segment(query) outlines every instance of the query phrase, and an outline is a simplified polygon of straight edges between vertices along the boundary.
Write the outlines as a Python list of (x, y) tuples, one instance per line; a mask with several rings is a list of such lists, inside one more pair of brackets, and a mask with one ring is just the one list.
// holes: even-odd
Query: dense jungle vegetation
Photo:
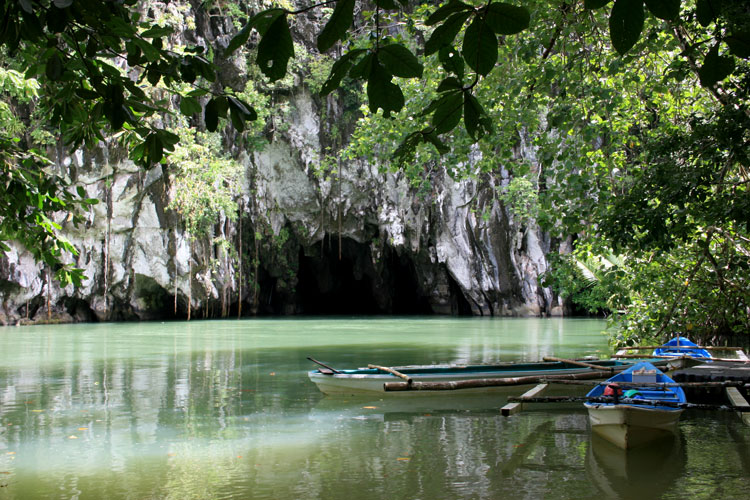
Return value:
[[(193, 1), (184, 8), (230, 17), (236, 33), (222, 46), (191, 45), (180, 33), (191, 20), (159, 15), (135, 0), (4, 0), (0, 5), (0, 180), (6, 188), (0, 200), (0, 243), (17, 240), (53, 269), (62, 282), (80, 282), (81, 272), (67, 264), (66, 253), (75, 251), (52, 216), (63, 211), (76, 223), (81, 207), (97, 202), (72, 189), (64, 166), (55, 163), (55, 150), (71, 151), (116, 138), (144, 169), (170, 164), (193, 197), (175, 203), (191, 232), (198, 232), (217, 210), (234, 211), (230, 181), (218, 182), (227, 190), (191, 204), (205, 184), (217, 185), (213, 175), (237, 176), (232, 160), (222, 153), (219, 132), (233, 129), (249, 148), (262, 146), (261, 134), (274, 119), (269, 94), (295, 71), (323, 98), (349, 101), (352, 134), (335, 131), (336, 140), (320, 166), (320, 175), (330, 174), (339, 158), (367, 158), (387, 169), (402, 169), (416, 189), (428, 189), (432, 171), (445, 167), (455, 179), (506, 169), (513, 179), (496, 194), (514, 219), (574, 241), (573, 254), (551, 256), (553, 267), (544, 280), (583, 311), (607, 315), (619, 326), (617, 342), (632, 344), (682, 332), (702, 341), (738, 339), (746, 344), (750, 330), (750, 161), (750, 3), (730, 0), (567, 0), (414, 2), (405, 0), (294, 2)], [(227, 84), (217, 75), (219, 66), (238, 57), (247, 59), (247, 82)], [(297, 27), (304, 19), (319, 27), (314, 39), (302, 39)], [(533, 151), (536, 162), (518, 162), (518, 149)], [(208, 181), (202, 177), (200, 155), (206, 155)]]

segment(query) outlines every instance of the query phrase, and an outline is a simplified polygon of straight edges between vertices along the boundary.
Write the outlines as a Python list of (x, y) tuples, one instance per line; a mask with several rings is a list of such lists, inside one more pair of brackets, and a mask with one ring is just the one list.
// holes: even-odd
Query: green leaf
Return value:
[(679, 15), (680, 9), (680, 0), (645, 0), (646, 5), (651, 13), (656, 17), (665, 20), (673, 20)]
[(218, 129), (219, 113), (219, 109), (218, 104), (216, 98), (212, 98), (207, 104), (205, 108), (205, 115), (204, 119), (206, 127), (210, 132), (214, 132)]
[(183, 96), (180, 101), (180, 110), (183, 115), (188, 116), (192, 116), (193, 114), (200, 113), (202, 109), (200, 103), (196, 98), (188, 96)]
[(440, 93), (453, 90), (462, 90), (462, 82), (458, 78), (454, 77), (447, 77), (440, 83), (436, 91)]
[(439, 51), (439, 59), (444, 69), (449, 72), (454, 73), (459, 78), (463, 78), (465, 63), (464, 59), (459, 54), (458, 50), (452, 46), (444, 47)]
[(265, 35), (269, 27), (280, 17), (286, 14), (285, 9), (273, 8), (259, 13), (252, 17), (248, 24), (256, 29), (261, 36)]
[(699, 69), (698, 73), (701, 85), (708, 88), (723, 80), (733, 72), (735, 67), (734, 58), (718, 55), (718, 43), (709, 51), (704, 59), (703, 66)]
[(372, 67), (373, 62), (375, 62), (375, 57), (373, 53), (369, 53), (355, 64), (349, 72), (350, 78), (356, 79), (363, 78), (371, 73)]
[(243, 121), (253, 121), (257, 119), (257, 112), (249, 105), (245, 102), (233, 96), (228, 96), (227, 101), (230, 111), (231, 112), (235, 112), (241, 117)]
[(609, 20), (610, 36), (613, 46), (620, 55), (624, 55), (633, 47), (640, 37), (643, 27), (645, 15), (643, 4), (643, 0), (616, 0), (611, 12)]
[(164, 149), (169, 151), (173, 151), (175, 144), (179, 143), (180, 139), (178, 135), (165, 129), (160, 129), (156, 131), (156, 132), (164, 145)]
[(321, 96), (326, 96), (334, 90), (339, 87), (342, 80), (353, 64), (356, 57), (365, 52), (365, 49), (355, 49), (345, 54), (334, 63), (331, 69), (330, 75), (322, 87), (320, 93)]
[(436, 134), (441, 134), (454, 129), (461, 119), (463, 110), (463, 92), (457, 91), (444, 95), (439, 101), (432, 118), (432, 124)]
[(353, 21), (353, 13), (355, 4), (355, 0), (339, 0), (330, 18), (317, 38), (317, 46), (320, 53), (325, 52), (331, 48), (335, 43), (343, 38), (346, 34)]
[(446, 46), (452, 45), (456, 36), (461, 29), (468, 18), (472, 15), (472, 11), (462, 11), (451, 16), (442, 24), (435, 29), (429, 39), (425, 44), (425, 55), (429, 55), (436, 52)]
[(135, 38), (131, 41), (135, 44), (141, 49), (149, 62), (153, 62), (159, 60), (161, 56), (160, 51), (155, 46), (148, 42), (139, 38)]
[(731, 35), (724, 40), (729, 47), (731, 53), (740, 58), (746, 58), (750, 57), (750, 32), (738, 32)]
[(425, 25), (431, 26), (445, 19), (452, 14), (463, 11), (468, 11), (473, 10), (471, 6), (463, 2), (456, 0), (451, 0), (446, 4), (437, 9), (433, 14), (429, 16), (425, 22)]
[(190, 64), (189, 60), (183, 60), (179, 67), (182, 81), (188, 83), (192, 84), (196, 79), (196, 75), (194, 67)]
[(398, 7), (394, 1), (395, 0), (375, 0), (375, 4), (382, 9), (387, 10), (396, 10), (399, 8)]
[(480, 75), (485, 76), (493, 69), (497, 60), (498, 52), (498, 43), (496, 35), (484, 21), (480, 17), (476, 17), (467, 29), (464, 36), (463, 47), (463, 57), (467, 65)]
[(718, 16), (718, 5), (715, 5), (715, 0), (697, 0), (696, 5), (696, 16), (699, 23), (705, 27), (709, 26)]
[(427, 133), (423, 134), (423, 138), (424, 142), (428, 142), (432, 144), (437, 150), (441, 155), (449, 153), (451, 149), (442, 142), (435, 131), (432, 131)]
[(584, 8), (589, 9), (597, 9), (603, 7), (612, 1), (613, 0), (584, 0)]
[(475, 141), (479, 139), (491, 130), (491, 121), (477, 99), (467, 91), (464, 95), (464, 124), (468, 133)]
[(156, 86), (162, 77), (161, 73), (156, 65), (149, 65), (147, 72), (147, 80), (152, 86)]
[(174, 31), (174, 29), (170, 27), (164, 27), (156, 25), (141, 33), (141, 37), (146, 38), (159, 38), (171, 35)]
[(397, 112), (403, 108), (404, 104), (404, 96), (399, 86), (391, 82), (391, 76), (379, 63), (375, 62), (372, 66), (367, 85), (367, 91), (369, 108), (374, 114), (379, 108), (383, 108), (383, 113), (386, 118), (390, 117), (391, 112)]
[(46, 63), (45, 70), (46, 77), (51, 81), (55, 81), (59, 80), (62, 75), (64, 68), (62, 59), (59, 52), (55, 51), (48, 59)]
[(245, 44), (248, 40), (253, 26), (249, 21), (231, 40), (224, 52), (224, 57), (228, 57), (232, 54), (239, 48)]
[(245, 125), (244, 126), (245, 121), (242, 114), (232, 107), (229, 112), (230, 113), (230, 117), (232, 124), (236, 131), (240, 133), (244, 131)]
[(421, 78), (423, 71), (423, 66), (413, 54), (405, 47), (399, 44), (391, 44), (380, 48), (377, 54), (380, 62), (391, 75), (404, 78)]
[(486, 10), (485, 19), (486, 24), (498, 35), (510, 35), (518, 33), (528, 28), (530, 21), (530, 15), (529, 10), (525, 7), (520, 7), (504, 3), (498, 2), (489, 4)]
[(152, 132), (146, 137), (145, 144), (145, 153), (146, 165), (149, 166), (160, 162), (163, 157), (163, 145), (158, 133)]
[(269, 27), (258, 46), (258, 53), (256, 61), (261, 70), (272, 82), (280, 79), (285, 76), (289, 59), (294, 56), (294, 51), (292, 37), (287, 22), (286, 15), (278, 17)]

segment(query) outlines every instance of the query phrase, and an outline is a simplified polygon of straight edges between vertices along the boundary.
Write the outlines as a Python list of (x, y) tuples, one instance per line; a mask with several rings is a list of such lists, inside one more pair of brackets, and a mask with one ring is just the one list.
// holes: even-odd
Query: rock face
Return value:
[[(63, 160), (76, 183), (101, 202), (90, 209), (85, 227), (67, 228), (67, 236), (80, 251), (75, 261), (89, 279), (80, 288), (60, 288), (41, 264), (35, 263), (28, 252), (17, 246), (0, 258), (0, 323), (185, 318), (189, 308), (193, 317), (258, 314), (403, 314), (562, 315), (561, 301), (537, 282), (547, 266), (545, 257), (555, 243), (534, 225), (521, 227), (497, 199), (496, 187), (509, 179), (501, 173), (456, 182), (443, 172), (433, 175), (430, 193), (414, 191), (401, 173), (380, 173), (377, 166), (360, 161), (340, 163), (340, 176), (328, 180), (315, 174), (324, 136), (319, 103), (303, 85), (287, 98), (292, 110), (284, 133), (276, 133), (262, 150), (232, 150), (245, 169), (238, 221), (220, 217), (213, 231), (233, 244), (234, 252), (224, 251), (209, 238), (192, 242), (182, 229), (179, 220), (167, 207), (172, 192), (168, 172), (159, 167), (146, 171), (130, 163), (113, 144), (92, 152), (79, 152)], [(219, 40), (224, 25), (196, 15), (196, 31), (214, 30), (206, 39)]]

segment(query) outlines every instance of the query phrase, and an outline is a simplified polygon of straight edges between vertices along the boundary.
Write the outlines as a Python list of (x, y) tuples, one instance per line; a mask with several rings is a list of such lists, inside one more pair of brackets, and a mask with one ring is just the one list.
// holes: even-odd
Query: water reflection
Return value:
[[(93, 325), (0, 330), (0, 500), (36, 498), (160, 498), (351, 499), (365, 494), (371, 499), (399, 498), (602, 498), (604, 488), (592, 481), (591, 463), (595, 462), (611, 490), (625, 498), (636, 486), (618, 482), (622, 466), (608, 467), (589, 435), (587, 417), (582, 405), (535, 407), (508, 419), (498, 413), (507, 396), (486, 395), (348, 399), (324, 397), (306, 377), (309, 355), (347, 367), (439, 362), (488, 362), (537, 359), (546, 354), (569, 356), (607, 350), (600, 322), (557, 321), (427, 319), (269, 320), (183, 324)], [(747, 454), (736, 450), (747, 429), (714, 415), (697, 418), (684, 415), (680, 423), (685, 438), (681, 445), (682, 469), (671, 471), (674, 485), (666, 487), (665, 498), (683, 498), (695, 492), (729, 498), (744, 496), (747, 473)]]
[(675, 481), (683, 475), (687, 459), (686, 448), (682, 434), (676, 435), (668, 435), (656, 442), (640, 447), (624, 450), (608, 442), (596, 434), (591, 435), (591, 445), (586, 457), (586, 469), (592, 481), (608, 499), (630, 499), (659, 498), (674, 485)]

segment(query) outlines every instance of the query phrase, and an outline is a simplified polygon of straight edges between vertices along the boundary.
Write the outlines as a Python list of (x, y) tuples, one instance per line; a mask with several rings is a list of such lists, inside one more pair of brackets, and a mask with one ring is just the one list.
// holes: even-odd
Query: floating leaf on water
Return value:
[(15, 452), (7, 452), (6, 455), (14, 455), (17, 453)]
[(74, 435), (72, 435), (67, 438), (69, 439), (78, 439), (78, 437)]
[(408, 457), (399, 457), (398, 456), (397, 461), (408, 461), (411, 459)]
[(375, 409), (378, 407), (376, 406), (365, 406), (362, 408), (367, 409)]
[(84, 431), (89, 429), (86, 427), (79, 427), (78, 430), (80, 431)]

